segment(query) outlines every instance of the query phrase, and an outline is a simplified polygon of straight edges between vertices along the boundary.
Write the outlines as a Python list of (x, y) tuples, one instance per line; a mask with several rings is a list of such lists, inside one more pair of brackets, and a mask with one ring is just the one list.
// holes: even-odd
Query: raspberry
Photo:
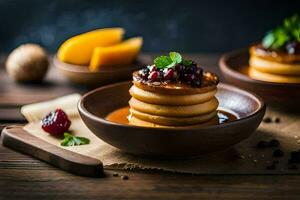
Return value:
[(56, 109), (56, 110), (51, 112), (44, 117), (41, 122), (42, 124), (42, 129), (52, 135), (58, 136), (63, 135), (64, 132), (68, 131), (69, 128), (71, 124), (71, 122), (68, 118), (67, 114), (61, 109)]
[(149, 74), (148, 79), (152, 81), (156, 81), (159, 80), (160, 76), (160, 73), (157, 71), (153, 71)]
[(174, 70), (172, 69), (168, 69), (164, 70), (164, 79), (166, 80), (170, 80), (174, 78)]

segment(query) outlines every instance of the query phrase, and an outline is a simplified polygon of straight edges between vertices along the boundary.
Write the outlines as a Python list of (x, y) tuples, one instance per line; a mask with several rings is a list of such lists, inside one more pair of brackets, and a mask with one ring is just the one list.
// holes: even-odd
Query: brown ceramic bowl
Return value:
[(76, 65), (65, 63), (56, 58), (58, 57), (54, 55), (53, 62), (54, 65), (62, 75), (66, 77), (70, 82), (81, 85), (90, 86), (101, 86), (107, 84), (132, 79), (132, 72), (137, 70), (141, 68), (147, 64), (147, 58), (141, 57), (133, 64), (127, 67), (118, 68), (112, 69), (114, 70), (108, 69), (104, 69), (100, 71), (94, 72), (90, 71), (87, 66)]
[(226, 81), (231, 84), (247, 89), (259, 95), (264, 98), (267, 103), (274, 103), (278, 106), (288, 108), (290, 104), (294, 109), (296, 104), (297, 106), (300, 99), (300, 84), (292, 83), (281, 83), (267, 82), (253, 79), (248, 76), (249, 60), (249, 53), (247, 49), (227, 53), (223, 55), (220, 60), (219, 63), (221, 71)]
[(172, 158), (183, 158), (197, 156), (202, 154), (227, 148), (247, 138), (259, 125), (264, 115), (266, 107), (260, 97), (248, 92), (226, 84), (219, 84), (218, 89), (217, 97), (220, 102), (220, 107), (235, 113), (238, 118), (237, 120), (217, 125), (198, 128), (156, 128), (142, 127), (119, 124), (105, 120), (105, 117), (114, 110), (128, 105), (130, 96), (128, 91), (132, 84), (131, 82), (123, 82), (99, 88), (88, 93), (83, 96), (78, 105), (80, 115), (87, 127), (97, 136), (109, 144), (126, 152), (138, 155), (144, 155), (153, 157)]

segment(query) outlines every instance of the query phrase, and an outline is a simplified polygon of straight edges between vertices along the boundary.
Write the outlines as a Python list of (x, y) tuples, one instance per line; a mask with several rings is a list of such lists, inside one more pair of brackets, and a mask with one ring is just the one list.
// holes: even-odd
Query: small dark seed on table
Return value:
[(275, 117), (274, 121), (276, 122), (274, 123), (280, 123), (280, 119), (281, 118)]
[(120, 177), (122, 178), (120, 179), (124, 180), (128, 180), (130, 178), (126, 175)]
[(273, 120), (269, 117), (265, 117), (263, 120), (263, 122), (267, 123), (271, 123), (272, 121)]
[(281, 144), (280, 143), (278, 140), (274, 139), (272, 139), (269, 143), (269, 147), (277, 147)]
[(265, 148), (269, 146), (268, 142), (264, 141), (259, 141), (257, 145), (257, 148)]
[(273, 157), (280, 157), (284, 156), (284, 152), (283, 151), (279, 149), (275, 149), (273, 152)]
[(116, 177), (118, 176), (118, 173), (113, 173), (113, 176)]

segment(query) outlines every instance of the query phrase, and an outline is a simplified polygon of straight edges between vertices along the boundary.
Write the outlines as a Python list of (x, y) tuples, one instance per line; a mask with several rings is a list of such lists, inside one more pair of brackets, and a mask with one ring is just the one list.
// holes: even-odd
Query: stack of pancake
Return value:
[(265, 49), (260, 45), (255, 45), (250, 48), (250, 58), (249, 63), (250, 67), (249, 72), (249, 76), (255, 79), (265, 81), (271, 82), (286, 83), (300, 83), (300, 55), (294, 54), (289, 54), (286, 52)]
[(215, 97), (217, 90), (216, 83), (206, 80), (208, 78), (204, 76), (203, 79), (203, 86), (195, 88), (187, 85), (183, 85), (175, 83), (172, 83), (156, 85), (152, 83), (145, 83), (138, 81), (133, 81), (134, 85), (130, 89), (130, 93), (132, 97), (129, 102), (130, 108), (129, 124), (140, 126), (162, 127), (196, 126), (210, 124), (217, 124), (218, 122), (217, 113), (218, 101)]

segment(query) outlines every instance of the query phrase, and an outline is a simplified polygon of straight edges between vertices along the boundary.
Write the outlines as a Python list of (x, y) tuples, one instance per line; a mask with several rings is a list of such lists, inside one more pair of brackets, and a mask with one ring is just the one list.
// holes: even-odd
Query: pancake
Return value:
[(189, 105), (198, 104), (211, 100), (217, 92), (216, 89), (209, 91), (205, 93), (186, 95), (173, 95), (161, 94), (147, 91), (143, 90), (140, 88), (133, 85), (130, 89), (129, 91), (131, 96), (132, 96), (136, 99), (146, 103), (162, 105)]
[(211, 125), (215, 125), (219, 124), (219, 120), (217, 116), (208, 121), (205, 122), (200, 124), (187, 126), (169, 126), (161, 125), (150, 122), (145, 121), (133, 116), (130, 116), (129, 119), (129, 123), (130, 125), (141, 126), (147, 127), (164, 128), (179, 128), (177, 127), (192, 128), (201, 127)]
[[(219, 81), (218, 77), (214, 74), (210, 72), (204, 72), (202, 68), (194, 62), (190, 60), (181, 61), (172, 66), (165, 66), (155, 62), (162, 58), (158, 57), (155, 61), (153, 65), (150, 65), (138, 71), (133, 72), (133, 85), (129, 91), (131, 98), (129, 102), (130, 111), (129, 124), (140, 126), (157, 127), (175, 127), (198, 126), (206, 124), (218, 124), (217, 109), (219, 104), (217, 99), (215, 97), (217, 90), (217, 85)], [(170, 53), (170, 60), (172, 54), (179, 54), (175, 52)]]
[(251, 78), (263, 81), (279, 83), (300, 83), (300, 76), (295, 76), (281, 75), (269, 73), (267, 73), (259, 71), (252, 67), (250, 67), (249, 70), (249, 75)]
[(278, 50), (271, 50), (263, 48), (262, 44), (258, 44), (251, 46), (249, 52), (251, 56), (256, 56), (266, 60), (269, 60), (274, 62), (287, 63), (299, 63), (300, 61), (300, 54), (288, 54), (287, 52)]
[(281, 75), (300, 75), (300, 63), (293, 63), (291, 64), (287, 63), (283, 63), (272, 61), (253, 55), (250, 57), (249, 64), (249, 65), (259, 71), (269, 73)]
[(183, 106), (171, 106), (152, 104), (146, 103), (136, 99), (132, 97), (129, 102), (130, 107), (138, 111), (149, 114), (154, 115), (164, 116), (175, 117), (189, 117), (201, 115), (205, 114), (210, 113), (216, 110), (218, 106), (218, 101), (215, 97), (208, 101), (204, 102), (200, 104)]
[(209, 120), (213, 118), (217, 115), (217, 111), (213, 111), (213, 112), (197, 116), (189, 117), (169, 117), (154, 115), (149, 114), (138, 111), (131, 108), (130, 111), (131, 115), (135, 117), (145, 121), (150, 122), (157, 124), (169, 126), (177, 126), (192, 125), (202, 123)]

